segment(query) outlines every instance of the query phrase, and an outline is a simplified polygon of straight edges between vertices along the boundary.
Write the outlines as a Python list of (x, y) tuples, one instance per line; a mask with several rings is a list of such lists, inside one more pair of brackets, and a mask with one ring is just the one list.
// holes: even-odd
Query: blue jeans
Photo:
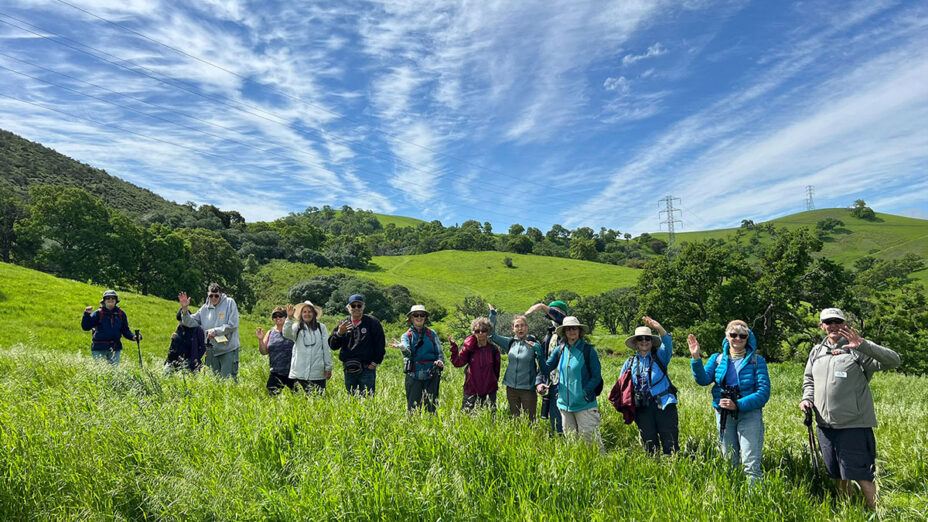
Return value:
[(121, 350), (92, 350), (91, 353), (93, 359), (98, 360), (103, 359), (110, 363), (111, 365), (116, 366), (119, 364), (120, 360)]
[[(764, 440), (764, 425), (761, 408), (756, 410), (742, 411), (737, 412), (737, 417), (731, 414), (727, 418), (725, 431), (721, 438), (721, 449), (723, 456), (729, 457), (733, 466), (738, 467), (742, 465), (751, 485), (762, 479), (762, 452)], [(717, 430), (720, 424), (720, 413), (716, 411)]]
[(349, 393), (364, 396), (373, 396), (375, 393), (376, 373), (376, 369), (371, 369), (364, 367), (362, 371), (354, 374), (345, 372), (345, 383), (346, 389)]

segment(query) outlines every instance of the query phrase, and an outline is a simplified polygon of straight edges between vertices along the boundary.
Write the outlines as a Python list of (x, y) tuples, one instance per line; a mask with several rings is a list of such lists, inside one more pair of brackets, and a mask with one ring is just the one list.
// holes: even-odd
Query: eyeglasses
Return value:
[(217, 297), (217, 298), (221, 296), (221, 294), (219, 293), (209, 293), (208, 295), (210, 298)]
[(826, 325), (843, 324), (845, 321), (841, 319), (837, 318), (830, 318), (822, 321), (822, 323)]
[(738, 338), (743, 340), (748, 338), (748, 334), (741, 334), (732, 332), (728, 332), (728, 336), (732, 339)]
[(364, 307), (364, 304), (362, 303), (352, 303), (354, 304), (350, 304), (350, 307), (354, 309), (359, 309)]
[(411, 317), (414, 318), (423, 318), (427, 317), (427, 314), (417, 313), (411, 314)]
[(652, 340), (650, 336), (637, 336), (636, 339), (637, 342), (649, 342)]
[(475, 329), (474, 328), (473, 333), (489, 333), (489, 330), (487, 329)]

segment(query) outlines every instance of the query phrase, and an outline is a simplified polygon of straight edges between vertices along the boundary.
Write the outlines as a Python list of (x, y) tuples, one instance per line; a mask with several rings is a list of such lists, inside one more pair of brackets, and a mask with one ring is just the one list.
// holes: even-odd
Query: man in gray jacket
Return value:
[(239, 316), (235, 301), (223, 293), (221, 287), (215, 283), (210, 283), (208, 291), (207, 302), (195, 313), (191, 314), (188, 310), (190, 299), (185, 292), (181, 292), (178, 297), (181, 308), (181, 319), (184, 326), (191, 327), (201, 326), (206, 334), (207, 349), (204, 363), (223, 378), (232, 378), (237, 381), (237, 376), (239, 365)]
[(876, 371), (898, 367), (901, 363), (899, 355), (893, 351), (862, 338), (854, 329), (847, 325), (844, 313), (839, 308), (826, 308), (820, 314), (820, 327), (828, 336), (811, 350), (805, 369), (803, 385), (803, 398), (799, 405), (803, 412), (815, 410), (819, 439), (827, 472), (836, 482), (839, 493), (849, 497), (853, 494), (851, 480), (856, 481), (865, 497), (868, 508), (874, 511), (876, 502), (874, 476), (876, 451), (873, 430), (877, 425), (869, 382)]

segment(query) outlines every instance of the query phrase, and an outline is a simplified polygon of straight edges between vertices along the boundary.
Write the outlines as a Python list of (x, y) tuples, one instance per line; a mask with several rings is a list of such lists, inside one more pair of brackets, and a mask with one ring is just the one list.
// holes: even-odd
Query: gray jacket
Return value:
[(534, 390), (538, 369), (538, 359), (544, 358), (541, 343), (533, 339), (529, 340), (503, 336), (495, 332), (498, 319), (496, 310), (491, 310), (489, 318), (495, 328), (490, 340), (498, 345), (502, 354), (507, 355), (508, 360), (507, 367), (502, 382), (507, 387), (523, 390)]
[(238, 329), (239, 325), (239, 316), (235, 301), (223, 293), (218, 303), (214, 308), (208, 301), (197, 312), (192, 314), (187, 310), (181, 317), (184, 326), (191, 327), (201, 326), (208, 336), (211, 331), (218, 337), (224, 337), (226, 341), (221, 341), (216, 338), (209, 339), (207, 343), (207, 353), (214, 356), (223, 354), (238, 350), (240, 346)]
[(803, 400), (810, 400), (815, 406), (817, 423), (822, 427), (835, 429), (876, 427), (877, 423), (869, 382), (876, 371), (895, 368), (902, 363), (896, 352), (864, 339), (856, 349), (844, 348), (848, 341), (842, 338), (837, 345), (832, 345), (827, 338), (811, 350), (805, 369), (803, 385)]

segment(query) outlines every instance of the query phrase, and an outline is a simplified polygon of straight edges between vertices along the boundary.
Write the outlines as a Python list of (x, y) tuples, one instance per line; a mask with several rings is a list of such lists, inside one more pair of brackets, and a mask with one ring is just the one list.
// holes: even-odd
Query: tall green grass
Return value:
[[(863, 520), (868, 515), (858, 506), (834, 502), (828, 484), (813, 476), (806, 453), (804, 430), (796, 405), (802, 368), (797, 365), (772, 366), (773, 396), (765, 411), (766, 429), (763, 485), (751, 493), (740, 473), (733, 472), (718, 458), (708, 389), (693, 385), (686, 361), (674, 360), (670, 372), (680, 389), (681, 453), (673, 458), (648, 458), (638, 446), (635, 429), (601, 399), (606, 456), (581, 441), (550, 437), (546, 426), (509, 418), (503, 401), (495, 417), (484, 410), (473, 416), (459, 412), (463, 372), (449, 368), (442, 383), (438, 415), (405, 414), (400, 359), (393, 354), (379, 371), (377, 397), (365, 401), (347, 396), (338, 371), (324, 397), (265, 395), (266, 363), (255, 359), (243, 364), (239, 384), (219, 381), (206, 374), (165, 376), (125, 364), (115, 369), (82, 355), (19, 345), (0, 351), (0, 517), (6, 520), (79, 519), (208, 519), (481, 520), (750, 519)], [(928, 511), (925, 487), (927, 452), (924, 444), (928, 394), (925, 380), (887, 373), (873, 379), (881, 427), (877, 430), (882, 514), (886, 519), (923, 519)], [(605, 376), (612, 383), (621, 359), (606, 359)]]

